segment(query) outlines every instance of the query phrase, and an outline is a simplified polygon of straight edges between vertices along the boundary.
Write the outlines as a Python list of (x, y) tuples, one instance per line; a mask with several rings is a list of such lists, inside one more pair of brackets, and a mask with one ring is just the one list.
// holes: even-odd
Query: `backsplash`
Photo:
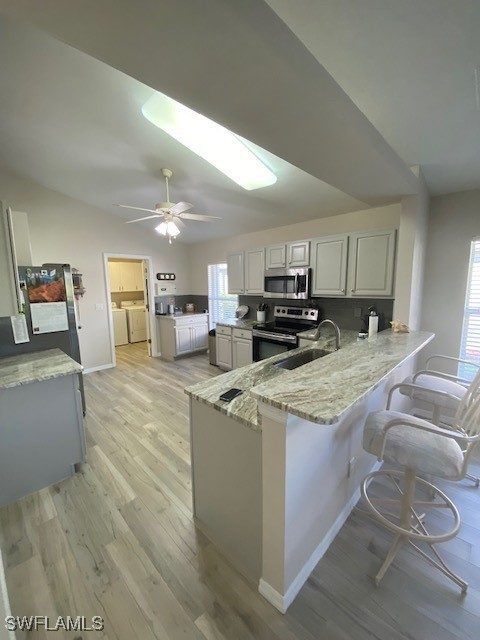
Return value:
[[(378, 314), (384, 314), (387, 328), (391, 325), (387, 324), (392, 320), (394, 300), (390, 299), (326, 298), (312, 298), (308, 300), (301, 300), (297, 301), (281, 299), (265, 298), (258, 296), (249, 296), (239, 295), (239, 304), (246, 304), (249, 308), (249, 312), (246, 317), (250, 319), (256, 319), (256, 310), (261, 301), (268, 305), (266, 317), (267, 321), (273, 320), (274, 307), (278, 305), (305, 307), (318, 307), (321, 311), (320, 315), (321, 319), (329, 318), (335, 321), (340, 328), (360, 331), (362, 324), (362, 317), (369, 312), (367, 308), (375, 304)], [(360, 309), (360, 317), (354, 317), (354, 309)]]

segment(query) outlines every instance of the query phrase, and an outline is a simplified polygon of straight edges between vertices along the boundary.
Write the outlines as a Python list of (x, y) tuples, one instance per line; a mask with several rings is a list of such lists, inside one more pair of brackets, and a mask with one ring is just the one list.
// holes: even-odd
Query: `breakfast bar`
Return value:
[[(397, 333), (385, 331), (370, 339), (357, 343), (352, 332), (345, 333), (341, 349), (336, 352), (333, 338), (322, 338), (306, 347), (270, 358), (189, 387), (185, 391), (190, 397), (190, 415), (194, 514), (196, 523), (242, 573), (257, 584), (261, 593), (280, 611), (285, 612), (345, 521), (359, 497), (360, 481), (378, 464), (375, 458), (361, 449), (363, 424), (368, 413), (385, 407), (388, 389), (414, 370), (416, 354), (435, 337), (427, 332)], [(292, 370), (277, 366), (285, 360), (314, 350), (327, 354)], [(229, 403), (219, 402), (219, 396), (233, 386), (242, 389), (244, 393)]]

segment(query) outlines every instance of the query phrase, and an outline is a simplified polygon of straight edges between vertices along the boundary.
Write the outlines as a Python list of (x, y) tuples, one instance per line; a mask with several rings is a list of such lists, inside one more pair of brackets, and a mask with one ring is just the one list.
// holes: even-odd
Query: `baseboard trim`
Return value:
[(283, 596), (271, 586), (271, 585), (261, 578), (259, 582), (258, 590), (261, 595), (271, 604), (278, 610), (283, 614), (285, 614), (288, 607), (285, 604), (285, 596)]
[[(324, 537), (283, 595), (277, 591), (261, 577), (258, 590), (269, 602), (283, 614), (284, 614), (292, 603), (307, 580), (315, 567), (326, 552), (336, 536), (346, 521), (361, 495), (359, 487), (354, 493), (329, 530)], [(382, 465), (383, 461), (377, 461), (372, 467), (371, 472), (377, 471)]]
[(113, 363), (107, 363), (109, 364), (100, 365), (96, 367), (92, 367), (84, 369), (83, 374), (87, 374), (103, 370), (109, 369), (114, 367)]

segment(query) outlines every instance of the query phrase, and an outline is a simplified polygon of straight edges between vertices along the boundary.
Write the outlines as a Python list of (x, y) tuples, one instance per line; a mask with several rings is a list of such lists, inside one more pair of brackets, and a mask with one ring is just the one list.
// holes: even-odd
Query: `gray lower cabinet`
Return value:
[(217, 365), (224, 370), (231, 370), (233, 366), (232, 357), (232, 327), (217, 324), (216, 329), (216, 347)]
[(27, 495), (59, 481), (73, 474), (77, 463), (85, 460), (86, 450), (81, 399), (78, 373), (24, 384), (9, 388), (0, 389), (0, 435), (1, 439), (0, 456), (0, 506), (14, 502)]
[(253, 363), (252, 344), (252, 331), (249, 330), (233, 328), (232, 335), (232, 364), (234, 369), (249, 365)]
[(239, 368), (247, 365), (253, 363), (252, 342), (252, 331), (249, 329), (244, 329), (217, 324), (216, 329), (216, 341), (217, 365), (224, 370), (229, 370)]
[(179, 357), (208, 349), (208, 314), (194, 314), (190, 316), (157, 316), (157, 333), (161, 357), (166, 360), (172, 361)]

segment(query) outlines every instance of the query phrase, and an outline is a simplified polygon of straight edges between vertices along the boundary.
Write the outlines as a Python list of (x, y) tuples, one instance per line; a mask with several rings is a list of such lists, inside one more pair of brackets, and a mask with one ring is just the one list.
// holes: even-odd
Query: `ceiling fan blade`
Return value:
[(160, 214), (156, 214), (149, 216), (140, 218), (138, 219), (127, 221), (126, 220), (126, 224), (128, 224), (146, 220), (156, 218), (161, 218), (164, 216)]
[(180, 229), (186, 228), (186, 226), (179, 216), (174, 216), (174, 218), (173, 220), (175, 224)]
[(118, 207), (130, 209), (134, 210), (145, 211), (153, 213), (158, 213), (157, 210), (155, 210), (144, 208), (136, 207), (127, 205), (119, 204), (114, 204), (114, 206), (118, 206)]
[(176, 217), (180, 218), (200, 221), (205, 222), (210, 222), (216, 220), (220, 220), (223, 218), (213, 216), (209, 216), (200, 214), (186, 213), (181, 213)]
[(190, 209), (193, 208), (193, 204), (181, 201), (173, 205), (169, 210), (169, 212), (175, 215), (177, 215)]

